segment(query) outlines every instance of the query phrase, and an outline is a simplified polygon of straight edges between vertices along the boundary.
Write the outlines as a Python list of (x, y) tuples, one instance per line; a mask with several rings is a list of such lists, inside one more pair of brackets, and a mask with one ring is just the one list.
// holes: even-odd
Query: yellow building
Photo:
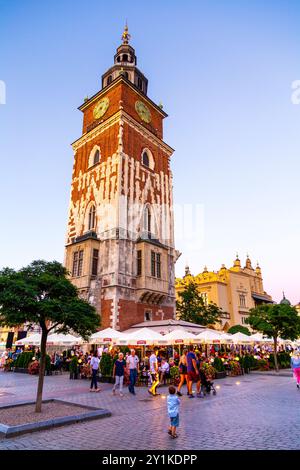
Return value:
[(245, 321), (249, 313), (249, 310), (262, 303), (273, 303), (272, 298), (264, 291), (261, 270), (258, 264), (254, 270), (248, 255), (245, 266), (243, 268), (237, 255), (232, 267), (226, 268), (224, 264), (219, 271), (210, 271), (205, 267), (203, 272), (193, 276), (187, 266), (184, 278), (176, 278), (176, 293), (183, 289), (185, 285), (192, 281), (197, 283), (205, 303), (215, 303), (218, 307), (222, 309), (222, 325), (217, 323), (214, 327), (227, 331), (231, 326), (239, 324), (247, 326)]

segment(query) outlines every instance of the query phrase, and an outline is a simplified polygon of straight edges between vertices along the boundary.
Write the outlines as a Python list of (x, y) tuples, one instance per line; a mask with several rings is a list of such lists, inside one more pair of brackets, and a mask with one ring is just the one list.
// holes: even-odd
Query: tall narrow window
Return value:
[(161, 278), (161, 256), (158, 252), (156, 255), (156, 276), (157, 278)]
[(93, 165), (94, 163), (94, 165), (98, 163), (99, 163), (100, 159), (100, 153), (98, 149), (97, 149), (94, 155)]
[(73, 255), (73, 263), (72, 272), (72, 276), (75, 277), (77, 276), (78, 268), (78, 252), (74, 252)]
[(144, 166), (149, 167), (149, 157), (147, 152), (145, 151), (144, 150), (142, 157), (142, 162)]
[(95, 228), (95, 226), (96, 210), (94, 204), (90, 209), (89, 211), (88, 226), (88, 230), (91, 230)]
[(83, 260), (83, 250), (81, 250), (79, 251), (78, 262), (78, 271), (77, 276), (82, 276)]
[(156, 253), (153, 251), (151, 251), (151, 274), (154, 278), (156, 275)]
[(149, 207), (147, 206), (144, 211), (144, 230), (147, 234), (150, 239), (151, 231), (151, 211)]
[(99, 250), (97, 249), (93, 249), (92, 264), (92, 275), (94, 275), (96, 276), (98, 272), (98, 268)]
[(137, 276), (140, 276), (142, 273), (142, 252), (143, 251), (139, 250), (137, 252)]
[(142, 81), (140, 77), (138, 77), (138, 89), (139, 87), (142, 91)]
[(107, 85), (111, 84), (112, 82), (112, 77), (110, 74), (109, 77), (107, 79)]
[(82, 275), (83, 261), (83, 250), (79, 250), (79, 251), (73, 253), (73, 257), (72, 276), (74, 277), (78, 277)]
[(246, 307), (246, 299), (244, 294), (240, 294), (239, 297), (240, 303), (240, 307)]

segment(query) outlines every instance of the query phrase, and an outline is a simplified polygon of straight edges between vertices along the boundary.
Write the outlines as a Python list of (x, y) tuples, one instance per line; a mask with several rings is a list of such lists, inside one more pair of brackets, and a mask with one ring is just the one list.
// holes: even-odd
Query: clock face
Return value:
[(149, 109), (144, 103), (140, 101), (136, 101), (135, 106), (135, 108), (138, 114), (143, 121), (147, 123), (150, 123), (151, 119), (151, 113)]
[(104, 98), (98, 102), (94, 108), (93, 113), (94, 118), (97, 119), (101, 118), (105, 113), (107, 110), (109, 106), (109, 98), (106, 97)]

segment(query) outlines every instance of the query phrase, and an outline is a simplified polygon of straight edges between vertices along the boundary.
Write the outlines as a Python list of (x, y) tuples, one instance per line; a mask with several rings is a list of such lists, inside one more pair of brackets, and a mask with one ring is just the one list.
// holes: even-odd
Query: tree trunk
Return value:
[(277, 337), (278, 336), (274, 337), (274, 358), (275, 368), (276, 372), (279, 372), (277, 356)]
[(48, 331), (43, 329), (42, 331), (41, 344), (41, 353), (40, 360), (39, 375), (37, 393), (36, 402), (36, 406), (35, 411), (39, 413), (40, 411), (41, 413), (42, 402), (42, 398), (44, 379), (46, 360), (46, 346)]

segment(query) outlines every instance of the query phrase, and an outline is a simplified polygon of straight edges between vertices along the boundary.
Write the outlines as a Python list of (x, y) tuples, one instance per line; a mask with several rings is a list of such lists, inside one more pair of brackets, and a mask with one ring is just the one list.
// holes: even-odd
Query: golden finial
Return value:
[(122, 33), (122, 38), (123, 44), (128, 44), (130, 39), (131, 39), (131, 35), (128, 32), (128, 30), (127, 19), (126, 22), (123, 34)]

